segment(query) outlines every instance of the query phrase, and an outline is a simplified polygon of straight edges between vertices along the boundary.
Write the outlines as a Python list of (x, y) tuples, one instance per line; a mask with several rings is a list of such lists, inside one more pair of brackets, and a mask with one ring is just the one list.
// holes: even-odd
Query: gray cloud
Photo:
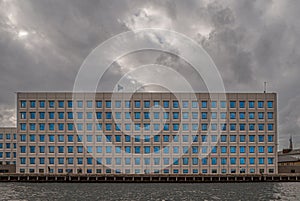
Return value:
[[(125, 1), (100, 1), (94, 0), (86, 2), (79, 0), (64, 0), (46, 1), (32, 0), (24, 1), (10, 0), (1, 0), (0, 5), (0, 106), (0, 121), (2, 126), (10, 126), (14, 124), (14, 106), (15, 96), (13, 92), (31, 90), (35, 91), (62, 90), (72, 90), (74, 79), (81, 64), (88, 54), (98, 45), (114, 35), (125, 31), (149, 27), (172, 29), (188, 36), (201, 44), (214, 60), (223, 78), (227, 91), (262, 91), (264, 80), (269, 82), (269, 90), (278, 92), (279, 98), (279, 114), (280, 148), (287, 145), (288, 139), (291, 134), (295, 135), (296, 143), (300, 147), (299, 131), (300, 127), (299, 123), (300, 111), (299, 104), (300, 82), (298, 78), (300, 71), (300, 24), (298, 23), (300, 2), (296, 1), (256, 1), (240, 0), (216, 1), (212, 0), (198, 1), (194, 0), (188, 1)], [(173, 55), (148, 51), (143, 53), (137, 53), (126, 56), (115, 63), (108, 73), (110, 78), (101, 80), (101, 89), (114, 84), (123, 74), (140, 65), (147, 63), (156, 63), (170, 66), (187, 76), (191, 76), (191, 82), (194, 87), (201, 78), (193, 73), (193, 69), (181, 59)]]

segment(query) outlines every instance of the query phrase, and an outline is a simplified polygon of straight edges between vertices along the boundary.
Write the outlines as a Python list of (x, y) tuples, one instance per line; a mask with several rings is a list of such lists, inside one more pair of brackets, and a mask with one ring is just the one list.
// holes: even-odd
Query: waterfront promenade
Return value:
[(90, 174), (0, 174), (0, 182), (38, 182), (42, 183), (45, 182), (66, 182), (70, 183), (97, 182), (102, 183), (106, 182), (113, 183), (175, 183), (216, 183), (239, 182), (300, 182), (300, 174), (289, 174), (267, 175), (178, 175), (173, 174), (168, 175), (152, 174), (142, 174), (138, 175), (134, 174), (130, 175), (120, 174), (96, 174), (98, 175)]

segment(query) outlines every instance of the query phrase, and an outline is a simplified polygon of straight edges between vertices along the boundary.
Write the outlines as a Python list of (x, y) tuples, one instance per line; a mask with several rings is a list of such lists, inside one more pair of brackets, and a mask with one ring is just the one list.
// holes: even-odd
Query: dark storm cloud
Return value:
[[(109, 38), (119, 33), (130, 30), (151, 27), (175, 30), (188, 36), (203, 46), (213, 59), (220, 71), (228, 91), (262, 91), (264, 80), (269, 82), (269, 90), (278, 92), (280, 121), (279, 127), (281, 148), (287, 144), (290, 135), (294, 135), (299, 147), (300, 113), (300, 82), (298, 76), (300, 72), (300, 24), (298, 24), (300, 1), (258, 1), (240, 0), (216, 1), (212, 0), (194, 1), (129, 1), (123, 0), (101, 1), (61, 0), (49, 1), (31, 0), (25, 1), (9, 0), (0, 0), (0, 105), (1, 114), (0, 119), (2, 126), (9, 126), (14, 123), (15, 91), (25, 91), (72, 90), (75, 77), (84, 59), (97, 46)], [(116, 62), (108, 73), (110, 79), (104, 78), (101, 82), (101, 89), (114, 84), (123, 74), (140, 65), (147, 63), (156, 63), (171, 66), (191, 78), (192, 85), (197, 85), (199, 79), (189, 68), (187, 63), (173, 55), (147, 52), (128, 55)]]

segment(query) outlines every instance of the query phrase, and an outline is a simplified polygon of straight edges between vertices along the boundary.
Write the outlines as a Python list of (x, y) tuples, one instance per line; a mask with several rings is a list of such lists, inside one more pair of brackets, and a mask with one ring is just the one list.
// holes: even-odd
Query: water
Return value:
[(71, 200), (157, 200), (300, 200), (300, 183), (231, 183), (227, 184), (221, 183), (190, 184), (170, 183), (161, 184), (149, 183), (140, 184), (112, 183), (42, 183), (0, 183), (0, 200)]

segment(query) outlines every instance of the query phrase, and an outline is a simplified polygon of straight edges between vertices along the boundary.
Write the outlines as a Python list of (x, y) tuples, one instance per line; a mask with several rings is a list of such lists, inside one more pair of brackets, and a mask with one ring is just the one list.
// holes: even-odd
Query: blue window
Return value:
[(217, 108), (217, 101), (212, 101), (211, 104), (211, 108)]
[(179, 112), (173, 112), (173, 119), (178, 119), (179, 117)]
[(87, 115), (87, 119), (92, 119), (93, 117), (93, 113), (91, 112), (87, 112), (86, 115)]
[(230, 108), (236, 108), (236, 101), (230, 101)]
[(68, 115), (68, 119), (73, 119), (73, 112), (69, 112), (67, 113)]
[(26, 153), (26, 146), (20, 146), (21, 153)]
[(198, 165), (199, 161), (198, 163), (199, 159), (197, 158), (192, 158), (192, 164), (194, 165)]
[(274, 147), (272, 146), (268, 146), (268, 153), (274, 153)]
[(202, 115), (202, 119), (207, 119), (207, 112), (202, 112), (201, 115)]
[(41, 164), (45, 164), (45, 158), (39, 158), (39, 163)]
[(36, 113), (34, 112), (30, 112), (30, 119), (36, 119)]
[(265, 151), (264, 150), (264, 146), (259, 146), (258, 149), (259, 153), (264, 153)]
[(264, 119), (264, 112), (259, 112), (258, 115), (259, 120), (260, 119)]
[(215, 124), (211, 124), (211, 129), (212, 131), (216, 131), (217, 129), (217, 124), (213, 123)]
[(45, 108), (45, 101), (41, 100), (40, 102), (39, 100), (39, 107), (41, 108)]
[(240, 146), (240, 153), (245, 153), (245, 146)]
[(154, 112), (154, 119), (159, 119), (160, 117), (159, 118), (160, 113), (158, 112)]
[(273, 119), (273, 112), (269, 112), (267, 113), (268, 115), (268, 119)]
[(115, 112), (115, 118), (117, 119), (121, 119), (121, 112)]
[(230, 129), (231, 131), (235, 131), (236, 129), (236, 124), (230, 124)]
[(211, 142), (217, 142), (217, 135), (212, 135), (211, 138)]
[(83, 108), (83, 101), (79, 100), (81, 101), (77, 101), (77, 107), (79, 108)]
[(259, 158), (259, 164), (261, 165), (265, 163), (264, 160), (264, 158)]
[(174, 131), (178, 131), (179, 129), (179, 124), (173, 124), (173, 129)]
[(58, 130), (62, 131), (65, 130), (65, 124), (61, 123), (59, 123), (58, 126)]
[(274, 136), (272, 135), (268, 135), (268, 142), (273, 142)]
[(20, 123), (21, 130), (26, 130), (26, 124), (24, 123)]
[(239, 115), (240, 120), (241, 119), (245, 119), (245, 112), (240, 112)]
[(30, 129), (31, 131), (35, 131), (36, 129), (36, 124), (34, 123), (30, 123)]
[(211, 164), (213, 165), (217, 165), (217, 158), (213, 157), (212, 159), (211, 157)]
[(134, 113), (135, 115), (135, 119), (140, 119), (141, 118), (140, 113), (141, 112), (136, 112)]
[(244, 165), (246, 160), (243, 156), (241, 159), (240, 157), (240, 165)]
[(264, 108), (264, 101), (258, 101), (258, 108)]
[(131, 129), (131, 124), (125, 124), (125, 129), (126, 131), (130, 131)]
[(255, 129), (255, 124), (249, 124), (249, 129), (250, 131), (254, 131)]
[(240, 106), (238, 107), (242, 108), (245, 108), (245, 101), (241, 101), (239, 102)]
[(49, 108), (54, 108), (55, 106), (55, 102), (51, 100), (52, 101), (48, 101), (49, 104)]
[(273, 131), (273, 124), (268, 124), (268, 131)]
[(150, 113), (148, 112), (144, 112), (144, 119), (150, 119)]
[(69, 123), (67, 124), (68, 130), (69, 131), (73, 131), (74, 129), (74, 124), (73, 123)]
[(230, 112), (230, 119), (236, 119), (236, 113), (234, 112)]
[(98, 108), (102, 108), (102, 101), (97, 100), (96, 103), (96, 107)]
[(133, 126), (135, 126), (135, 131), (140, 131), (141, 129), (141, 125), (138, 123), (137, 123)]
[(249, 101), (249, 108), (254, 108), (255, 106), (255, 102), (253, 101)]
[(221, 119), (226, 119), (227, 113), (225, 112), (221, 112)]
[(221, 142), (227, 142), (227, 136), (225, 135), (221, 135)]
[(189, 124), (183, 124), (182, 127), (183, 132), (184, 131), (188, 131), (189, 129)]
[(207, 165), (208, 163), (208, 159), (206, 158), (202, 158), (202, 165)]
[(179, 102), (177, 101), (173, 101), (173, 108), (179, 108)]
[(259, 143), (260, 142), (264, 142), (265, 140), (265, 136), (263, 135), (259, 135), (258, 138)]
[(258, 127), (259, 131), (263, 131), (264, 129), (264, 124), (258, 124)]
[(144, 108), (150, 108), (150, 101), (144, 101)]
[(189, 102), (187, 101), (182, 101), (182, 107), (184, 108), (188, 108), (189, 106)]
[(192, 101), (192, 108), (198, 108), (198, 102), (196, 101)]
[(135, 108), (140, 108), (141, 106), (140, 101), (135, 101)]
[(169, 112), (164, 112), (163, 115), (164, 120), (165, 119), (169, 119)]
[(93, 106), (93, 101), (89, 100), (86, 101), (87, 108), (92, 108)]
[(49, 164), (54, 164), (54, 158), (49, 158)]
[(30, 164), (35, 164), (35, 158), (29, 158)]
[(110, 123), (106, 123), (106, 129), (107, 131), (111, 131), (112, 129), (112, 124)]
[(212, 120), (213, 119), (217, 119), (217, 112), (212, 112), (211, 115)]
[(202, 101), (202, 108), (207, 108), (207, 101)]
[(194, 154), (198, 154), (199, 153), (199, 149), (198, 146), (192, 146), (192, 153)]
[(125, 146), (125, 152), (127, 153), (131, 153), (131, 147), (129, 146)]
[(244, 135), (240, 135), (240, 142), (245, 142), (246, 138), (245, 140), (246, 136)]
[(49, 115), (49, 119), (54, 119), (55, 118), (54, 114), (55, 116), (54, 112), (50, 112), (48, 113)]
[(164, 108), (169, 108), (169, 101), (163, 101), (163, 104)]
[(58, 152), (60, 153), (64, 153), (64, 147), (62, 146), (58, 146)]
[(60, 108), (64, 108), (64, 101), (60, 100), (59, 102), (58, 100), (58, 107)]
[(231, 165), (235, 165), (236, 163), (236, 159), (237, 158), (234, 157), (230, 158), (230, 163)]
[(155, 101), (153, 102), (154, 106), (154, 107), (158, 108), (160, 104), (159, 105), (159, 101)]
[(230, 135), (230, 142), (236, 142), (236, 135)]
[(21, 100), (21, 108), (26, 108), (26, 101), (25, 100)]
[(240, 131), (245, 131), (245, 124), (240, 124)]
[(187, 112), (183, 112), (182, 115), (183, 120), (184, 119), (188, 119), (189, 117), (189, 113)]
[(249, 158), (249, 161), (250, 165), (254, 165), (255, 163), (255, 158)]
[(211, 148), (211, 153), (217, 153), (217, 147), (215, 146)]
[(207, 136), (206, 135), (202, 135), (201, 138), (202, 142), (207, 142)]
[(236, 146), (231, 146), (230, 149), (230, 153), (236, 153)]
[(222, 165), (226, 165), (227, 163), (227, 158), (221, 158), (221, 163)]
[(255, 117), (255, 113), (253, 112), (249, 112), (249, 119), (254, 119)]
[(59, 119), (64, 119), (64, 112), (58, 112)]
[(111, 108), (111, 101), (106, 101), (106, 108)]
[(102, 112), (96, 112), (96, 118), (98, 119), (102, 119)]
[(144, 149), (144, 153), (149, 154), (150, 152), (150, 146), (145, 146)]
[(68, 153), (73, 153), (74, 151), (74, 150), (73, 146), (68, 146), (67, 149), (68, 149)]
[(69, 100), (68, 99), (67, 105), (68, 103), (68, 108), (72, 108), (73, 106), (73, 101)]
[(225, 146), (221, 146), (221, 153), (227, 153), (227, 147)]
[(111, 119), (112, 117), (112, 113), (110, 112), (106, 112), (106, 119)]
[(250, 135), (249, 138), (250, 143), (251, 142), (255, 142), (255, 136), (254, 135)]
[(273, 108), (273, 101), (268, 101), (268, 108)]
[(199, 127), (199, 125), (197, 124), (192, 124), (192, 129), (193, 131), (197, 131)]
[(188, 165), (189, 163), (189, 158), (184, 157), (183, 159), (182, 157), (183, 165)]
[(207, 131), (207, 124), (202, 124), (202, 131)]
[(30, 106), (31, 108), (35, 108), (36, 106), (36, 101), (30, 101)]
[(112, 142), (112, 136), (110, 135), (106, 135), (106, 142)]
[(160, 142), (160, 136), (159, 135), (155, 135), (154, 138), (154, 142)]
[[(25, 134), (21, 134), (20, 137), (22, 142), (25, 142), (26, 140), (26, 135)], [(2, 138), (4, 137), (1, 138), (1, 133), (0, 135), (0, 139), (4, 139)]]
[(129, 135), (125, 135), (125, 142), (131, 142), (131, 137)]
[(222, 101), (220, 102), (221, 108), (226, 108), (226, 104), (227, 106), (226, 101)]
[(98, 153), (102, 153), (102, 146), (96, 146), (96, 152)]
[(274, 158), (268, 158), (268, 164), (274, 164)]

